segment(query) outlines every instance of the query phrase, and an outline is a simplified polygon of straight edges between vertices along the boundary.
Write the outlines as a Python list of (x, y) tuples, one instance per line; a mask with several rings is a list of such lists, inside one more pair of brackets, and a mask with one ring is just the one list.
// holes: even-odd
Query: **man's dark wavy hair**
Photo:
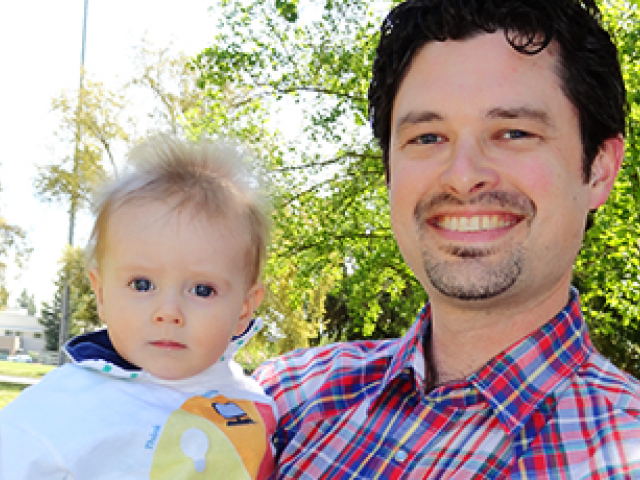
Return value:
[(578, 111), (583, 149), (583, 180), (589, 181), (593, 161), (605, 140), (624, 133), (627, 109), (626, 94), (616, 48), (609, 35), (602, 27), (600, 13), (593, 0), (409, 0), (398, 5), (391, 11), (381, 25), (381, 36), (373, 67), (373, 75), (369, 90), (369, 113), (373, 131), (382, 149), (386, 175), (389, 182), (389, 151), (392, 109), (395, 97), (413, 59), (423, 45), (431, 41), (464, 40), (482, 33), (492, 33), (502, 30), (508, 43), (517, 51), (523, 54), (534, 55), (545, 49), (552, 41), (560, 46), (558, 75), (565, 95)]

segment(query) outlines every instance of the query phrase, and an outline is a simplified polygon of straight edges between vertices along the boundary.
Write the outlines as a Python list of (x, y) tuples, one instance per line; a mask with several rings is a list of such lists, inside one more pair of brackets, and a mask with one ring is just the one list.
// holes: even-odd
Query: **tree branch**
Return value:
[(335, 158), (321, 162), (312, 162), (301, 165), (287, 167), (283, 167), (276, 169), (272, 170), (273, 173), (283, 173), (307, 169), (308, 168), (318, 167), (322, 167), (335, 164), (345, 159), (352, 158), (363, 159), (361, 160), (370, 159), (381, 159), (381, 156), (375, 155), (371, 155), (354, 152), (345, 152), (343, 155), (335, 157)]
[[(390, 240), (394, 239), (393, 234), (357, 233), (356, 234), (346, 235), (334, 235), (333, 239), (338, 241), (358, 239), (377, 240)], [(292, 245), (286, 248), (283, 255), (287, 255), (298, 254), (308, 250), (320, 247), (325, 245), (324, 238), (322, 241), (305, 244), (299, 245), (301, 246)]]

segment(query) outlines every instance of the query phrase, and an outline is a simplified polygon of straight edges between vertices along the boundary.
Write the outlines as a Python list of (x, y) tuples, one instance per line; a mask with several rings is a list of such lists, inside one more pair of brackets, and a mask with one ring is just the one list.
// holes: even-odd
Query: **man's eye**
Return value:
[(525, 131), (519, 130), (513, 129), (515, 130), (508, 130), (503, 133), (502, 137), (506, 139), (513, 139), (511, 140), (527, 138), (531, 137), (531, 134)]
[(411, 143), (422, 144), (431, 144), (438, 143), (442, 141), (442, 137), (440, 135), (431, 133), (426, 133), (428, 134), (423, 134), (416, 137), (411, 141)]
[(129, 283), (128, 286), (137, 291), (143, 292), (147, 292), (155, 289), (155, 287), (151, 281), (145, 278), (136, 278)]
[(214, 288), (210, 286), (201, 284), (194, 286), (190, 291), (190, 292), (200, 297), (206, 298), (211, 296), (215, 294), (216, 293)]

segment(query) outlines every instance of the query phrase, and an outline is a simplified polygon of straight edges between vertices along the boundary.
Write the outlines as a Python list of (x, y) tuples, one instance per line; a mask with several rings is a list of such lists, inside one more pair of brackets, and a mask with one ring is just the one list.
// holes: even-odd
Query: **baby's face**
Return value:
[(171, 211), (172, 202), (153, 202), (125, 206), (113, 213), (106, 230), (105, 247), (100, 269), (90, 273), (101, 319), (107, 326), (110, 338), (119, 354), (130, 362), (162, 379), (178, 379), (193, 376), (218, 361), (225, 350), (232, 336), (243, 332), (262, 298), (263, 290), (261, 284), (248, 288), (244, 260), (246, 243), (228, 222), (221, 221), (218, 227), (187, 210), (178, 213)]

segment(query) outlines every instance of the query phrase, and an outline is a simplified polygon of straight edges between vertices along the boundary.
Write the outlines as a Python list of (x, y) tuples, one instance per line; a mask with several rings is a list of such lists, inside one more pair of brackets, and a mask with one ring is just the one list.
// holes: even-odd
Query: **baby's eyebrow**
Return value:
[(129, 273), (136, 272), (142, 274), (148, 274), (154, 270), (154, 266), (152, 265), (136, 262), (129, 262), (131, 263), (120, 264), (115, 270), (118, 272), (125, 272)]

